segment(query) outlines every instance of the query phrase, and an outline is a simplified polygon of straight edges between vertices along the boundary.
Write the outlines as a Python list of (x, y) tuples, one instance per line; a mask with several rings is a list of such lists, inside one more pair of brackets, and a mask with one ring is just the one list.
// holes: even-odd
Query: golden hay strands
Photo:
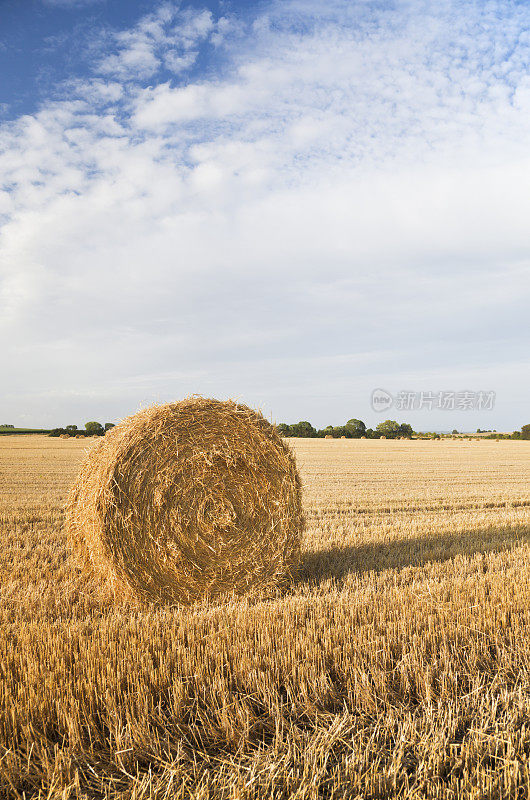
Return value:
[(67, 507), (67, 530), (73, 546), (81, 544), (95, 568), (110, 579), (115, 588), (128, 588), (139, 599), (183, 603), (227, 593), (281, 587), (290, 581), (300, 559), (300, 541), (304, 523), (301, 501), (301, 486), (292, 452), (273, 427), (258, 413), (234, 402), (192, 397), (181, 401), (144, 410), (112, 428), (90, 452), (71, 491)]

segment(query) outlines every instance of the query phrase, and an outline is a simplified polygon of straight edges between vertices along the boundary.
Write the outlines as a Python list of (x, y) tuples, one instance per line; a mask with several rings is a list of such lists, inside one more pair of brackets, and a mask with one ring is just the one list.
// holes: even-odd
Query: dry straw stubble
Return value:
[(240, 594), (254, 589), (269, 590), (289, 583), (299, 563), (301, 536), (304, 524), (301, 501), (301, 488), (294, 458), (288, 446), (261, 414), (235, 402), (194, 397), (145, 410), (116, 425), (90, 452), (73, 486), (67, 506), (67, 531), (74, 546), (81, 545), (95, 567), (111, 581), (116, 590), (125, 587), (139, 599), (183, 604), (228, 593)]

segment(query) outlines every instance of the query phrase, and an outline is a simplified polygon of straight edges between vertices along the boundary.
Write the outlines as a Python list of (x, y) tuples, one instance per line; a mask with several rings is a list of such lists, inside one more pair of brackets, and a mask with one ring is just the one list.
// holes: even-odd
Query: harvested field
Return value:
[(109, 592), (69, 554), (63, 527), (63, 504), (85, 453), (95, 442), (27, 436), (0, 438), (0, 798), (288, 798), (482, 798), (527, 797), (530, 793), (530, 497), (530, 442), (451, 441), (292, 440), (303, 482), (306, 522), (301, 573), (289, 591), (267, 600), (241, 598), (230, 602), (173, 609), (115, 604)]

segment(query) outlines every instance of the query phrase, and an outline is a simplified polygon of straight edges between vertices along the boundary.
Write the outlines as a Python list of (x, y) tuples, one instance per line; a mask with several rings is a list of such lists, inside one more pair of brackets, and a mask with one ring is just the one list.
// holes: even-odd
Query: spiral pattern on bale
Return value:
[(230, 593), (241, 594), (250, 590), (282, 587), (292, 579), (298, 565), (304, 520), (301, 502), (301, 487), (293, 454), (274, 428), (260, 413), (234, 402), (192, 397), (178, 402), (152, 407), (124, 420), (106, 433), (89, 454), (72, 489), (66, 509), (66, 527), (72, 544), (81, 545), (95, 567), (111, 580), (115, 588), (128, 588), (138, 599), (182, 604)]

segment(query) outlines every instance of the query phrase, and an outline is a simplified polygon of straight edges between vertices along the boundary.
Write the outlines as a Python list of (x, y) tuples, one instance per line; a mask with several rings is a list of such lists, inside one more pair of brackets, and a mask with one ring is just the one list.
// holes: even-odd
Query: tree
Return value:
[(521, 429), (521, 438), (526, 440), (530, 440), (530, 424), (526, 424), (528, 425), (523, 425)]
[(58, 437), (64, 433), (65, 433), (65, 430), (61, 428), (55, 428), (50, 431), (49, 436), (52, 437)]
[(93, 421), (85, 423), (85, 427), (87, 434), (92, 435), (102, 435), (104, 432), (104, 427), (98, 422)]
[(115, 424), (110, 422), (106, 422), (104, 426), (104, 428), (105, 432), (106, 432), (112, 428), (115, 427)]
[(285, 437), (290, 436), (291, 436), (291, 426), (285, 423), (280, 423), (277, 427), (277, 429), (280, 435)]
[(357, 419), (353, 418), (348, 420), (345, 426), (348, 430), (349, 435), (353, 438), (359, 438), (366, 435), (366, 426), (364, 422)]
[(349, 432), (346, 426), (337, 426), (332, 428), (332, 434), (334, 438), (340, 438), (343, 436), (347, 437), (349, 434)]
[(66, 432), (74, 434), (77, 430), (77, 425), (67, 425), (66, 428)]
[(411, 425), (406, 423), (401, 423), (399, 426), (399, 435), (403, 437), (410, 438), (411, 438), (413, 434), (413, 430)]
[(400, 434), (400, 425), (395, 421), (391, 420), (387, 420), (376, 425), (376, 430), (379, 435), (388, 438), (397, 438)]
[(302, 437), (307, 437), (312, 438), (316, 436), (316, 431), (309, 421), (301, 421), (291, 427), (292, 433), (293, 436)]
[(459, 433), (457, 429), (453, 429), (452, 432), (453, 435), (457, 435)]

